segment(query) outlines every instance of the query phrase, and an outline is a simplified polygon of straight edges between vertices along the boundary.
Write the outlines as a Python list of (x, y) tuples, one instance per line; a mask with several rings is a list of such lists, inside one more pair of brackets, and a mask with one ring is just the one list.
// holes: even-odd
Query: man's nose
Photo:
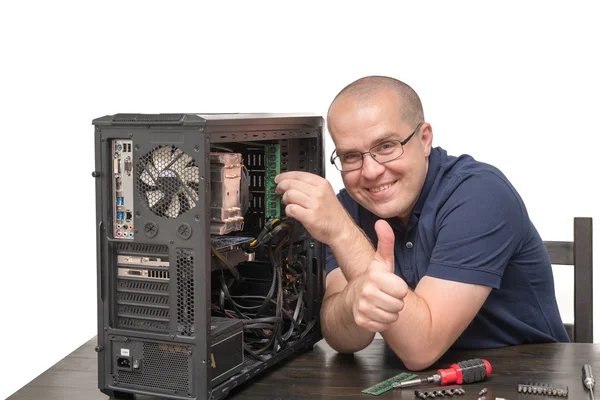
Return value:
[(384, 166), (375, 160), (370, 153), (366, 153), (368, 154), (363, 155), (363, 160), (362, 175), (367, 179), (372, 179), (380, 175), (385, 170), (385, 166)]

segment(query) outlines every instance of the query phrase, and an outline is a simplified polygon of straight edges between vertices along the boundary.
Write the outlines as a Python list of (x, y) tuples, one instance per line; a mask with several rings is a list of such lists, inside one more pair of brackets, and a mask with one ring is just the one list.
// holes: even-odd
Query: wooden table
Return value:
[[(381, 339), (376, 339), (368, 348), (354, 355), (341, 355), (336, 353), (322, 340), (312, 350), (262, 373), (254, 380), (234, 390), (227, 399), (318, 399), (322, 398), (391, 399), (415, 399), (414, 388), (392, 390), (379, 396), (362, 395), (361, 390), (407, 370)], [(442, 397), (446, 399), (477, 399), (479, 391), (484, 387), (488, 389), (487, 400), (499, 397), (507, 399), (529, 399), (562, 398), (517, 393), (517, 382), (528, 380), (565, 385), (569, 388), (569, 399), (589, 400), (589, 393), (583, 388), (581, 380), (581, 366), (586, 363), (591, 364), (594, 371), (600, 379), (600, 344), (536, 344), (481, 351), (463, 351), (451, 350), (437, 363), (426, 371), (419, 372), (420, 377), (431, 375), (437, 368), (445, 368), (455, 362), (471, 358), (485, 358), (493, 365), (493, 372), (486, 382), (462, 386), (466, 391), (464, 396)], [(97, 340), (93, 338), (14, 394), (8, 400), (42, 399), (47, 400), (95, 399), (106, 400), (106, 396), (97, 389), (97, 363), (94, 348)], [(155, 400), (155, 397), (139, 396), (144, 400)]]

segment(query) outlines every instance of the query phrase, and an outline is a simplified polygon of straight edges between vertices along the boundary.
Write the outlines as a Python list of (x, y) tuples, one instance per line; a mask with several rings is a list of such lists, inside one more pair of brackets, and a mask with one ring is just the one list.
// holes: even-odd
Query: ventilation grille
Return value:
[(168, 283), (156, 282), (151, 282), (135, 280), (131, 280), (119, 279), (117, 285), (117, 291), (142, 292), (146, 292), (163, 293), (168, 294)]
[(280, 141), (281, 155), (280, 157), (281, 163), (280, 169), (282, 173), (288, 171), (289, 169), (289, 152), (290, 152), (288, 140), (282, 140)]
[(131, 253), (142, 253), (147, 255), (152, 254), (161, 254), (168, 255), (168, 247), (165, 245), (143, 244), (133, 243), (127, 243), (119, 242), (117, 245), (117, 253), (125, 253), (123, 252)]
[(199, 169), (193, 158), (174, 146), (159, 146), (149, 153), (143, 156), (137, 166), (137, 177), (136, 186), (142, 204), (158, 216), (173, 219), (195, 207), (199, 197), (199, 190), (200, 176)]
[(160, 390), (191, 393), (191, 380), (190, 376), (191, 366), (191, 353), (186, 346), (182, 346), (149, 342), (143, 342), (143, 363), (141, 372), (137, 372), (116, 370), (115, 379), (119, 384), (124, 384), (141, 386)]
[(118, 317), (139, 317), (152, 320), (165, 322), (169, 321), (169, 309), (152, 308), (136, 306), (122, 305), (118, 305)]
[(178, 249), (176, 257), (177, 267), (177, 315), (178, 333), (183, 336), (194, 336), (194, 251), (187, 249)]
[(116, 114), (113, 118), (113, 122), (176, 122), (181, 120), (183, 116), (182, 114)]
[(147, 331), (151, 331), (163, 333), (169, 333), (169, 324), (166, 322), (148, 320), (144, 320), (131, 318), (118, 318), (118, 324), (119, 328), (126, 329), (134, 329)]
[(165, 296), (150, 295), (142, 294), (130, 293), (118, 292), (118, 304), (138, 305), (140, 304), (145, 305), (145, 304), (161, 306), (168, 306), (169, 302), (169, 297)]

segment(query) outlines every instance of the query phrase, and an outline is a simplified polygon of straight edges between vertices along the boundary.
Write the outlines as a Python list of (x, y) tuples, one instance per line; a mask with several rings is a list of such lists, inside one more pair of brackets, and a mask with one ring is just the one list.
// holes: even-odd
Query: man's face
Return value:
[[(362, 169), (342, 173), (343, 182), (350, 195), (361, 205), (381, 218), (399, 217), (403, 222), (408, 219), (416, 203), (425, 181), (428, 167), (428, 159), (431, 149), (432, 135), (431, 126), (425, 122), (413, 137), (403, 146), (404, 152), (398, 159), (382, 164), (374, 160), (370, 154), (365, 154)], [(376, 145), (388, 140), (405, 140), (414, 130), (416, 126), (409, 125), (401, 120), (400, 111), (402, 106), (401, 101), (394, 91), (381, 91), (368, 100), (358, 100), (352, 95), (338, 98), (329, 113), (329, 129), (338, 154), (354, 151), (364, 152)]]

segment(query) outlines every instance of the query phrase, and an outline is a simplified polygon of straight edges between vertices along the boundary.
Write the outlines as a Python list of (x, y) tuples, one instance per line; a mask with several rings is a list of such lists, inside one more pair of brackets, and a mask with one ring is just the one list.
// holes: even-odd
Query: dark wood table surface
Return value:
[[(394, 389), (379, 396), (371, 396), (360, 391), (406, 370), (382, 339), (376, 339), (368, 348), (353, 355), (339, 355), (322, 340), (310, 351), (281, 363), (231, 392), (227, 399), (300, 399), (337, 398), (376, 399), (415, 399), (414, 388)], [(493, 365), (492, 375), (484, 382), (462, 386), (466, 391), (464, 396), (442, 397), (460, 399), (477, 399), (479, 391), (484, 387), (488, 389), (486, 400), (498, 398), (513, 399), (528, 399), (561, 398), (529, 394), (519, 394), (516, 389), (519, 381), (531, 381), (567, 385), (570, 399), (583, 400), (589, 399), (589, 392), (582, 387), (581, 368), (584, 363), (590, 363), (594, 371), (600, 378), (600, 344), (533, 344), (491, 350), (467, 351), (451, 350), (430, 369), (418, 373), (420, 378), (430, 375), (440, 368), (445, 368), (458, 361), (473, 358), (485, 358)], [(97, 341), (93, 338), (11, 396), (8, 400), (69, 400), (73, 399), (104, 400), (109, 399), (97, 389), (97, 363), (94, 348)], [(139, 396), (144, 400), (156, 399), (155, 397)], [(420, 388), (434, 387), (427, 385)]]

